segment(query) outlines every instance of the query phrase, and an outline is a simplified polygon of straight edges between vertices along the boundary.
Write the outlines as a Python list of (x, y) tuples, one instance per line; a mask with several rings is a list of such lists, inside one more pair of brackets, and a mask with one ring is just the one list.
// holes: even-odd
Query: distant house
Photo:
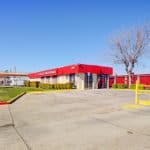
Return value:
[(23, 86), (24, 85), (24, 81), (26, 81), (30, 79), (26, 76), (28, 75), (23, 73), (19, 73), (5, 72), (0, 72), (0, 86)]

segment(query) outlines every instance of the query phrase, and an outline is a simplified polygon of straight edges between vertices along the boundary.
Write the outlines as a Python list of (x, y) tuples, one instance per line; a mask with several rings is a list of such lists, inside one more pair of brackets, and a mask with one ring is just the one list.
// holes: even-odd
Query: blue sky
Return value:
[[(123, 65), (114, 65), (111, 57), (110, 38), (117, 32), (123, 29), (127, 29), (137, 25), (143, 24), (150, 21), (150, 0), (75, 0), (4, 0), (0, 0), (0, 50), (1, 54), (0, 63), (0, 71), (9, 70), (15, 68), (20, 72), (30, 72), (71, 64), (80, 63), (95, 64), (99, 65), (112, 66), (115, 73), (120, 74), (125, 73)], [(142, 64), (135, 68), (135, 72), (140, 73), (150, 73), (150, 63), (148, 55), (145, 59), (141, 60)]]

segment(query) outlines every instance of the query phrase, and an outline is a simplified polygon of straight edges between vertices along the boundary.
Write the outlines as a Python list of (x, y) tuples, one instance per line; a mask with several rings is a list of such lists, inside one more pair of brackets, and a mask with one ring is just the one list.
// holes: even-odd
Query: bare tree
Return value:
[(124, 64), (126, 73), (128, 74), (129, 78), (129, 87), (131, 83), (131, 75), (135, 66), (138, 62), (140, 58), (144, 55), (148, 47), (150, 40), (150, 27), (149, 25), (145, 25), (141, 27), (137, 27), (131, 30), (120, 34), (116, 36), (114, 37), (116, 38), (112, 38), (113, 52), (113, 58), (114, 63), (119, 64)]

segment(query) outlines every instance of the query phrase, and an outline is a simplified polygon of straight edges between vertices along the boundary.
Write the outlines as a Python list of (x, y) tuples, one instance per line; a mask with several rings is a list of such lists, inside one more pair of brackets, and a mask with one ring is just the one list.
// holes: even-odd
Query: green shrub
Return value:
[(69, 83), (66, 83), (65, 85), (65, 89), (69, 89)]
[(59, 89), (63, 89), (63, 84), (59, 84)]
[(135, 89), (136, 87), (136, 85), (135, 84), (131, 84), (130, 87), (130, 89)]
[(53, 89), (53, 84), (49, 84), (49, 89)]
[(54, 89), (57, 89), (57, 85), (55, 83), (53, 86)]
[(114, 84), (113, 83), (112, 88), (116, 89), (117, 88), (117, 84)]
[(43, 88), (43, 83), (40, 83), (39, 86), (41, 88)]
[(39, 83), (41, 83), (37, 81), (34, 81), (30, 82), (30, 87), (40, 88), (39, 87)]
[(62, 84), (62, 89), (66, 89), (66, 84)]
[(66, 83), (66, 89), (72, 89), (73, 87), (73, 83)]
[(39, 87), (42, 88), (42, 83), (41, 84), (40, 82)]
[(36, 82), (30, 82), (30, 87), (36, 87)]
[(62, 84), (58, 84), (58, 89), (62, 89)]
[(117, 88), (119, 89), (123, 89), (127, 88), (127, 85), (125, 84), (117, 84)]
[(127, 85), (125, 84), (113, 84), (112, 87), (114, 89), (123, 89), (127, 88)]
[(74, 84), (72, 83), (58, 84), (50, 84), (44, 83), (40, 83), (39, 86), (40, 88), (47, 89), (72, 89), (74, 86)]
[(30, 81), (24, 81), (24, 86), (29, 87), (30, 87)]
[(57, 84), (55, 84), (56, 89), (59, 89), (59, 85)]
[(32, 87), (39, 88), (39, 86), (40, 82), (38, 81), (31, 81), (33, 82), (29, 81), (25, 81), (24, 84), (24, 86), (28, 87)]
[(51, 85), (46, 83), (45, 85), (45, 89), (49, 89), (49, 85)]
[(47, 89), (49, 89), (49, 84), (45, 83), (40, 83), (40, 88)]
[(45, 83), (44, 87), (45, 89), (49, 89), (49, 84)]
[(144, 90), (145, 88), (143, 84), (140, 84), (138, 87), (139, 90)]
[[(138, 87), (139, 90), (144, 90), (145, 89), (143, 84), (139, 84)], [(136, 89), (136, 84), (131, 84), (130, 87), (130, 89)]]

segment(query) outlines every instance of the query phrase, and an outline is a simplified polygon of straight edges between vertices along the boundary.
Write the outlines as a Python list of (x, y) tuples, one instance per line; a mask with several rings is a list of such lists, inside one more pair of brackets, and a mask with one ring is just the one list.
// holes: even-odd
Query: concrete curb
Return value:
[(9, 103), (5, 102), (0, 102), (0, 105), (7, 105)]
[(63, 92), (74, 91), (74, 89), (70, 89), (66, 90), (53, 90), (49, 91), (51, 90), (43, 91), (33, 91), (29, 92), (31, 91), (25, 92), (24, 92), (20, 94), (6, 102), (0, 102), (0, 105), (6, 105), (11, 104), (21, 97), (26, 94), (40, 94), (45, 93), (58, 92)]
[(115, 90), (118, 91), (116, 90), (121, 91), (135, 91), (135, 89), (113, 89), (113, 88), (110, 90)]
[(7, 100), (7, 104), (11, 104), (21, 97), (27, 93), (25, 92), (22, 93), (13, 98), (8, 101)]
[(150, 106), (150, 100), (139, 100), (139, 104), (145, 106)]
[[(125, 91), (135, 91), (135, 89), (110, 89), (112, 90)], [(150, 94), (150, 90), (137, 90), (140, 91), (145, 92), (149, 92)]]
[(143, 107), (144, 106), (133, 104), (124, 104), (120, 107), (122, 107), (122, 109), (126, 110), (130, 110), (128, 109), (132, 110), (139, 109)]

